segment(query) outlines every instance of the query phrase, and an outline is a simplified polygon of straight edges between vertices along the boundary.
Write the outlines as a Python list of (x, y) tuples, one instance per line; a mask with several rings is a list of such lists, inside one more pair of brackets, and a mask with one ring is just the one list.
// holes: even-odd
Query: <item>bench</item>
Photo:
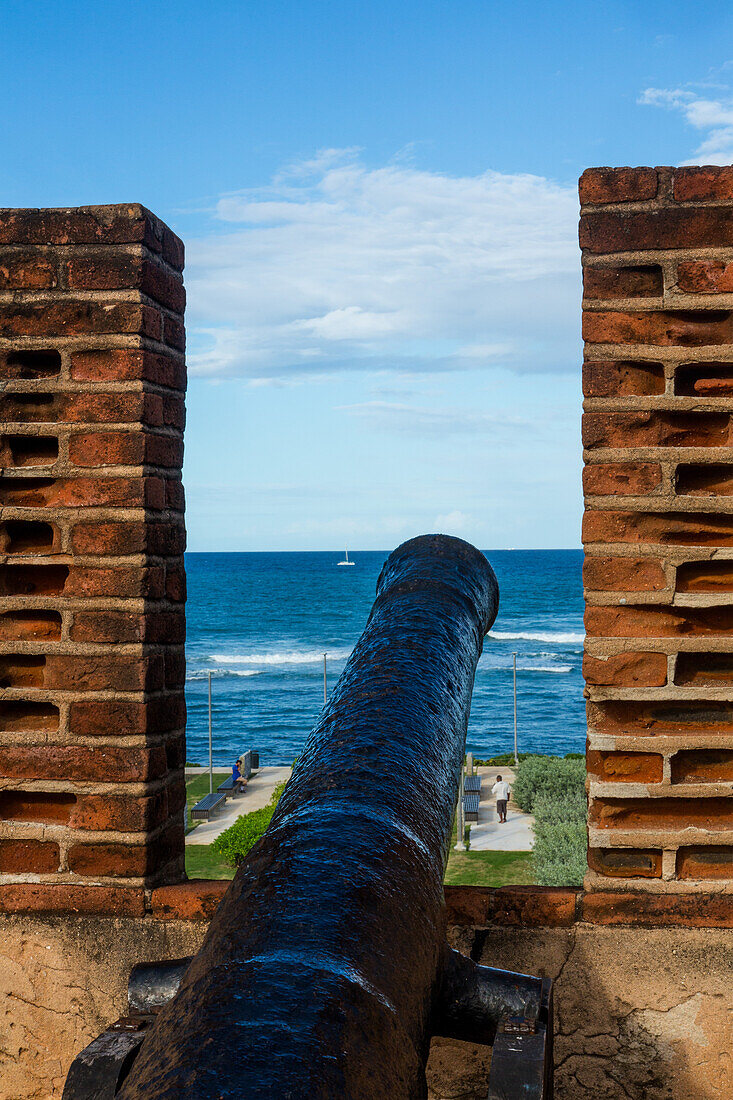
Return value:
[(230, 795), (238, 795), (242, 790), (241, 785), (235, 780), (233, 776), (229, 776), (224, 782), (217, 787), (217, 792), (222, 793), (227, 797)]
[(478, 793), (469, 793), (463, 795), (463, 800), (464, 814), (466, 822), (478, 822), (479, 812), (479, 797)]
[(226, 801), (226, 794), (218, 791), (207, 795), (193, 806), (191, 813), (191, 820), (208, 820), (212, 813), (219, 809)]
[(464, 793), (479, 793), (481, 790), (481, 785), (482, 783), (481, 776), (477, 775), (467, 776), (464, 779)]

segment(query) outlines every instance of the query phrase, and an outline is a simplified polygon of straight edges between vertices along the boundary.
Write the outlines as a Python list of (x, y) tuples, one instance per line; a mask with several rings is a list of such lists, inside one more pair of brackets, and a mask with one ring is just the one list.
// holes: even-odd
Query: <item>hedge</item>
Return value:
[(286, 785), (285, 781), (275, 787), (272, 797), (267, 806), (240, 816), (235, 822), (218, 836), (212, 843), (212, 849), (232, 866), (238, 866), (266, 831), (269, 825), (280, 797)]
[(587, 867), (587, 835), (586, 826), (587, 804), (585, 789), (586, 770), (584, 759), (576, 757), (566, 758), (535, 756), (521, 761), (512, 790), (514, 801), (524, 810), (534, 815), (535, 844), (533, 851), (534, 878), (539, 885), (558, 886), (581, 886)]

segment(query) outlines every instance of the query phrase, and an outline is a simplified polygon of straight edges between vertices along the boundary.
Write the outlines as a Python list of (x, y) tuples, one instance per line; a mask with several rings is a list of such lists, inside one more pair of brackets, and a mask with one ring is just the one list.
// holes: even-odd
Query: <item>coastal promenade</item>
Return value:
[[(209, 845), (242, 815), (267, 806), (277, 785), (288, 780), (292, 771), (290, 767), (272, 767), (262, 767), (249, 780), (244, 794), (229, 798), (221, 811), (208, 821), (203, 821), (186, 836), (185, 845)], [(209, 769), (187, 769), (187, 778), (197, 774), (207, 774)]]
[(514, 770), (505, 766), (479, 767), (475, 770), (482, 777), (482, 787), (479, 808), (479, 821), (470, 828), (470, 849), (476, 851), (482, 850), (505, 851), (530, 851), (534, 846), (533, 815), (524, 812), (510, 800), (508, 807), (507, 823), (503, 824), (499, 823), (496, 811), (496, 800), (491, 794), (491, 789), (499, 773), (512, 787), (515, 779)]

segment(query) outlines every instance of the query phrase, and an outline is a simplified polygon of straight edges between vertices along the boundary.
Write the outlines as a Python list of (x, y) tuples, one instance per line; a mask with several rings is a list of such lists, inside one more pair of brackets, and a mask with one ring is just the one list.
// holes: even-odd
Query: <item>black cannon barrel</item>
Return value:
[(382, 571), (369, 621), (299, 759), (268, 830), (239, 869), (174, 999), (163, 1009), (119, 1094), (125, 1100), (204, 1100), (222, 1098), (405, 1100), (424, 1096), (431, 1015), (440, 994), (445, 948), (443, 882), (475, 671), (483, 640), (497, 612), (499, 588), (484, 555), (463, 540), (438, 535), (415, 538), (392, 552)]

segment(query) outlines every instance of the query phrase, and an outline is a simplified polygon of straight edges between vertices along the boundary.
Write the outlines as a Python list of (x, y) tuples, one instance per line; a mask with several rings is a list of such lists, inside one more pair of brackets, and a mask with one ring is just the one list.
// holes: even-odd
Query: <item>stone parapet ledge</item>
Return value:
[[(592, 894), (575, 888), (531, 886), (482, 887), (478, 886), (446, 886), (445, 891), (447, 924), (454, 928), (500, 927), (517, 929), (542, 928), (569, 928), (578, 924), (619, 925), (647, 927), (733, 928), (733, 894), (729, 892), (685, 894), (679, 892), (659, 893), (627, 889), (602, 890), (600, 881)], [(107, 917), (142, 917), (153, 922), (209, 922), (230, 885), (228, 880), (195, 880), (145, 891), (141, 888), (29, 883), (0, 885), (0, 916), (14, 914), (56, 914)]]

